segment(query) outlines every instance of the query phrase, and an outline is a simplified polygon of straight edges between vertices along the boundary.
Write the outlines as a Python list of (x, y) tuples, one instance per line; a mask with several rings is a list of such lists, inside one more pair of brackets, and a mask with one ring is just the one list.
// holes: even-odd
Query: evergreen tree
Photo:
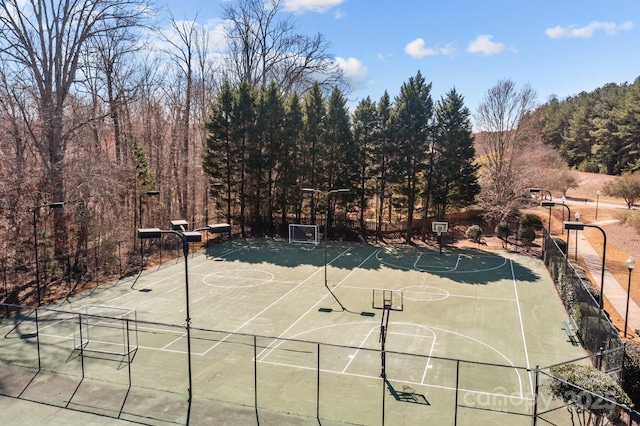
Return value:
[(431, 83), (427, 84), (419, 70), (415, 77), (411, 77), (401, 88), (395, 103), (393, 128), (395, 153), (393, 160), (393, 178), (400, 186), (400, 191), (407, 199), (407, 224), (406, 241), (410, 242), (412, 237), (414, 213), (420, 189), (420, 177), (425, 170), (430, 148), (431, 130), (431, 123), (433, 112), (433, 103), (430, 92), (432, 87)]
[(247, 207), (247, 172), (249, 157), (252, 147), (255, 123), (255, 94), (250, 85), (245, 82), (241, 82), (238, 88), (234, 104), (233, 127), (233, 139), (235, 140), (237, 148), (237, 159), (239, 162), (239, 191), (238, 195), (239, 199), (239, 219), (242, 238), (248, 237), (246, 231), (247, 217), (246, 213)]
[(371, 195), (371, 191), (367, 191), (367, 180), (374, 178), (373, 161), (373, 150), (378, 124), (376, 105), (368, 96), (357, 105), (353, 120), (354, 136), (358, 158), (358, 164), (360, 176), (360, 186), (358, 190), (358, 200), (360, 227), (363, 233), (363, 238), (366, 238), (366, 233), (365, 212), (367, 209), (367, 201)]
[(280, 204), (282, 219), (283, 233), (287, 228), (287, 215), (290, 209), (295, 208), (295, 223), (300, 223), (301, 213), (301, 193), (300, 189), (301, 165), (304, 164), (303, 150), (304, 144), (303, 121), (303, 113), (299, 96), (295, 93), (286, 100), (285, 111), (285, 119), (283, 141), (283, 152), (287, 153), (281, 164), (280, 176), (278, 180), (280, 185), (278, 189), (280, 196)]
[(619, 152), (620, 158), (620, 168), (619, 172), (640, 170), (640, 76), (628, 88), (616, 116), (618, 125), (616, 135), (620, 139), (621, 143)]
[[(378, 102), (377, 115), (378, 122), (375, 141), (372, 150), (372, 173), (377, 177), (378, 197), (379, 199), (377, 217), (377, 229), (380, 233), (383, 213), (385, 205), (385, 201), (389, 186), (387, 177), (388, 173), (390, 159), (393, 153), (393, 147), (391, 137), (391, 105), (390, 98), (386, 90)], [(391, 202), (389, 202), (389, 222), (391, 219)]]
[(581, 93), (575, 101), (572, 115), (569, 121), (568, 131), (563, 138), (563, 143), (561, 151), (565, 157), (569, 159), (569, 166), (578, 168), (583, 171), (594, 172), (598, 171), (590, 155), (593, 138), (590, 133), (591, 127), (590, 121), (593, 116), (593, 100), (585, 93)]
[(470, 119), (470, 111), (464, 105), (464, 98), (453, 89), (438, 103), (436, 110), (436, 119), (434, 141), (436, 156), (434, 164), (434, 170), (437, 178), (433, 183), (433, 201), (436, 207), (436, 216), (439, 220), (443, 220), (449, 206), (458, 207), (465, 206), (473, 203), (480, 190), (477, 174), (478, 165), (474, 164), (475, 154), (474, 141)]
[[(346, 100), (340, 90), (336, 88), (332, 92), (327, 101), (327, 113), (323, 128), (323, 132), (327, 165), (325, 170), (324, 183), (319, 189), (324, 188), (328, 190), (340, 188), (352, 188), (358, 179), (358, 166), (356, 149), (351, 131), (350, 117), (346, 105)], [(333, 213), (333, 205), (346, 201), (344, 196), (338, 200), (334, 198), (329, 200), (329, 210), (326, 214), (330, 226)]]
[(264, 232), (264, 225), (269, 233), (273, 232), (274, 221), (276, 185), (279, 179), (279, 173), (283, 160), (289, 154), (283, 150), (284, 127), (285, 119), (284, 102), (276, 85), (273, 83), (261, 90), (257, 104), (255, 139), (259, 146), (250, 153), (250, 165), (253, 171), (253, 180), (254, 221), (252, 225), (260, 235)]
[(231, 192), (236, 185), (237, 149), (233, 136), (234, 92), (229, 84), (225, 82), (211, 106), (211, 111), (206, 123), (207, 135), (203, 152), (203, 169), (211, 182), (224, 182), (226, 189), (226, 222), (231, 224)]
[(615, 111), (620, 102), (620, 99), (624, 98), (624, 86), (619, 86), (615, 84), (609, 84), (593, 92), (594, 103), (590, 134), (593, 138), (593, 144), (591, 148), (591, 162), (595, 164), (599, 172), (610, 174), (619, 174), (621, 170), (620, 167), (620, 153), (621, 143), (620, 139), (617, 135), (617, 124), (615, 118)]
[[(318, 186), (323, 183), (322, 176), (324, 175), (326, 154), (325, 147), (322, 141), (323, 133), (323, 125), (326, 113), (325, 105), (321, 90), (319, 85), (314, 85), (305, 98), (304, 103), (304, 116), (305, 120), (304, 135), (304, 147), (301, 151), (304, 162), (301, 168), (300, 182), (304, 186), (318, 189)], [(310, 199), (311, 213), (311, 223), (316, 223), (316, 207), (315, 196)]]
[(136, 138), (133, 142), (133, 152), (136, 162), (135, 166), (136, 172), (136, 182), (137, 188), (136, 195), (139, 195), (153, 187), (155, 180), (154, 174), (151, 168), (146, 154)]

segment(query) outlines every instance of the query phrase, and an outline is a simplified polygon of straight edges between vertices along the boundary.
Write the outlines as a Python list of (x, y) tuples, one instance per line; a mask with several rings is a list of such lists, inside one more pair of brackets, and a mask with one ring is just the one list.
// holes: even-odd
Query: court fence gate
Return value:
[[(476, 362), (408, 353), (386, 351), (386, 377), (381, 377), (381, 350), (191, 327), (192, 347), (210, 347), (187, 361), (184, 349), (185, 326), (138, 320), (133, 312), (125, 310), (111, 311), (105, 306), (71, 310), (2, 305), (11, 314), (1, 322), (0, 358), (3, 379), (0, 393), (8, 396), (145, 424), (164, 422), (203, 424), (223, 413), (243, 424), (259, 424), (262, 419), (278, 416), (292, 416), (346, 424), (415, 424), (416, 418), (440, 425), (572, 425), (566, 401), (553, 397), (550, 386), (554, 378), (549, 367), (532, 368)], [(599, 363), (591, 358), (618, 359), (625, 348), (620, 347), (569, 362), (581, 364)], [(187, 364), (193, 362), (193, 400), (187, 403)], [(627, 407), (615, 405), (615, 410), (624, 419), (635, 413)]]

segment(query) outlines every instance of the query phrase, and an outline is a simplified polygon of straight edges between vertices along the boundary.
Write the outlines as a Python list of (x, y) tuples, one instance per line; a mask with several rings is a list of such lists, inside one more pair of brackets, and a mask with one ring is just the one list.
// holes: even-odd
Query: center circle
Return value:
[(203, 277), (203, 282), (208, 285), (215, 287), (224, 288), (253, 287), (267, 284), (273, 281), (275, 277), (272, 273), (253, 269), (240, 269), (236, 270), (228, 270), (212, 272)]
[(410, 286), (402, 289), (403, 293), (403, 297), (407, 299), (421, 301), (436, 301), (445, 299), (449, 297), (449, 292), (441, 288), (429, 286)]

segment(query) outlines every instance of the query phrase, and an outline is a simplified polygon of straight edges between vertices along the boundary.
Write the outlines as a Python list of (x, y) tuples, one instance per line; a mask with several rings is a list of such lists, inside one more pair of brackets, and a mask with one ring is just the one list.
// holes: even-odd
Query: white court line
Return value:
[[(464, 270), (458, 270), (463, 256), (464, 255), (458, 254), (456, 262), (454, 267), (445, 267), (430, 269), (428, 269), (417, 267), (418, 259), (411, 268), (410, 267), (399, 265), (389, 262), (383, 260), (380, 256), (376, 255), (377, 260), (382, 264), (399, 269), (406, 270), (415, 270), (420, 272), (424, 272), (438, 274), (447, 274), (449, 273), (454, 274), (473, 273), (493, 271), (494, 270), (499, 269), (507, 264), (507, 259), (499, 256), (475, 256), (478, 257), (502, 258), (503, 262), (496, 266), (484, 269)], [(419, 260), (422, 255), (422, 252), (418, 258)]]
[[(326, 298), (332, 293), (327, 292), (327, 294), (320, 299), (304, 313), (294, 322), (277, 337), (281, 338), (283, 336), (317, 306)], [(358, 266), (351, 270), (349, 274), (342, 279), (339, 283), (334, 286), (334, 289), (338, 287), (350, 276), (380, 250), (374, 250), (370, 255), (365, 258)], [(262, 353), (268, 350), (269, 352), (263, 356), (263, 358), (269, 355), (271, 351), (281, 344), (281, 342), (272, 349), (265, 348), (258, 356), (258, 357), (262, 356)], [(351, 249), (347, 249), (332, 261), (338, 258)]]
[[(458, 388), (454, 387), (430, 384), (401, 380), (393, 379), (395, 382), (403, 384), (419, 386), (423, 386), (427, 388), (438, 389), (452, 391), (466, 392), (479, 395), (506, 397), (510, 399), (528, 401), (533, 401), (533, 397), (527, 397), (523, 395), (517, 396), (517, 395), (502, 393), (494, 393), (467, 389), (460, 387)], [(338, 371), (314, 367), (301, 366), (269, 361), (262, 361), (262, 363), (270, 365), (299, 369), (303, 370), (318, 371), (325, 373), (338, 373)], [(380, 376), (374, 376), (362, 374), (344, 372), (343, 375), (359, 378), (376, 380), (376, 381), (380, 380)]]
[(370, 330), (365, 336), (358, 346), (358, 348), (350, 357), (350, 359), (346, 365), (343, 369), (341, 373), (345, 373), (362, 348), (363, 348), (364, 344), (373, 333), (376, 329), (379, 329), (379, 326), (377, 326), (370, 329)]
[[(204, 354), (205, 354), (212, 350), (228, 338), (249, 324), (265, 312), (285, 298), (308, 281), (315, 275), (324, 270), (323, 268), (319, 268), (319, 269), (310, 275), (302, 281), (297, 285), (293, 287), (287, 292), (249, 319), (239, 326), (220, 341), (208, 349)], [(330, 264), (335, 260), (342, 256), (350, 250), (350, 247), (333, 259), (326, 265)]]
[(165, 350), (171, 345), (172, 345), (185, 337), (186, 335), (187, 334), (183, 333), (182, 334), (162, 347), (161, 346), (160, 350)]
[[(518, 316), (520, 324), (521, 334), (525, 356), (527, 369), (530, 370), (530, 363), (526, 341), (523, 322), (522, 315), (518, 293), (517, 288), (517, 282), (512, 259), (510, 262), (512, 277), (513, 286), (515, 295), (515, 299), (518, 312)], [(533, 393), (533, 383), (531, 373), (529, 375), (530, 388)]]
[[(420, 384), (424, 384), (426, 380), (427, 373), (429, 369), (433, 368), (431, 364), (431, 359), (435, 350), (437, 336), (431, 328), (425, 327), (425, 329), (431, 333), (431, 337), (432, 343), (430, 349), (426, 355), (420, 355), (416, 354), (416, 358), (421, 358), (425, 357), (427, 358), (424, 370), (422, 376)], [(391, 335), (395, 335), (406, 336), (416, 338), (429, 338), (429, 336), (424, 335), (420, 335), (405, 333), (391, 332), (387, 333)], [(400, 324), (392, 322), (391, 325)]]

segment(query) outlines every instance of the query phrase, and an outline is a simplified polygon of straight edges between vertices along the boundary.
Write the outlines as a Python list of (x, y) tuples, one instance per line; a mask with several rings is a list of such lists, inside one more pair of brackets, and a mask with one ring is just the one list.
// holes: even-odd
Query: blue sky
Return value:
[[(427, 82), (432, 82), (432, 97), (437, 101), (454, 87), (465, 99), (465, 103), (473, 113), (488, 89), (502, 79), (510, 79), (520, 87), (527, 82), (538, 94), (538, 103), (545, 103), (552, 94), (562, 98), (584, 91), (591, 91), (608, 83), (633, 82), (640, 74), (640, 0), (352, 0), (283, 0), (286, 10), (293, 14), (298, 24), (298, 32), (310, 35), (320, 32), (331, 45), (330, 50), (351, 80), (354, 90), (348, 95), (351, 107), (367, 96), (377, 102), (386, 89), (392, 99), (399, 93), (401, 85), (420, 70)], [(223, 0), (165, 0), (175, 19), (194, 20), (211, 29), (222, 24), (220, 10)]]

